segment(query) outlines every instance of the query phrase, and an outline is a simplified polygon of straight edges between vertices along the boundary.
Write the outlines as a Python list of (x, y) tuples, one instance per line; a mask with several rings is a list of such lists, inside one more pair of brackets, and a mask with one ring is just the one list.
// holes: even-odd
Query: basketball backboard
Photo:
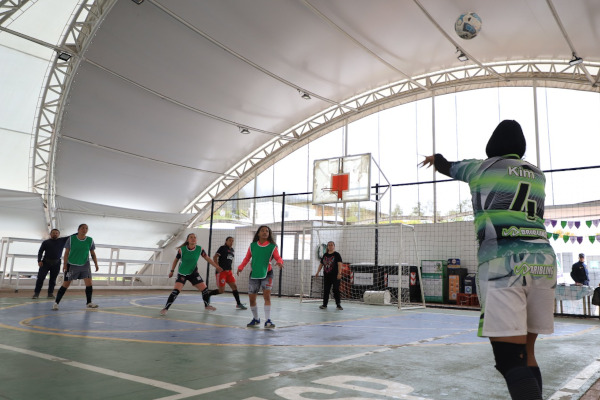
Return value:
[(362, 154), (319, 160), (314, 160), (313, 179), (313, 204), (343, 203), (347, 202), (366, 201), (370, 200), (370, 180), (371, 154)]

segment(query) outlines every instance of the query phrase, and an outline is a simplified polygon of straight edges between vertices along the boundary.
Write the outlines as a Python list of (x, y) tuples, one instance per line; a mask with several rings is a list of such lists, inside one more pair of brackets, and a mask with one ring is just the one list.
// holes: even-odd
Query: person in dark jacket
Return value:
[(50, 232), (50, 239), (43, 241), (39, 249), (37, 258), (39, 269), (32, 299), (38, 299), (45, 279), (49, 271), (50, 275), (48, 283), (48, 298), (54, 298), (54, 289), (57, 277), (60, 271), (61, 259), (64, 246), (69, 237), (59, 237), (61, 232), (57, 229), (52, 229)]
[(579, 261), (572, 265), (572, 270), (570, 274), (571, 278), (574, 280), (576, 285), (582, 285), (589, 286), (589, 276), (586, 263), (585, 265), (585, 256), (582, 252), (579, 255)]

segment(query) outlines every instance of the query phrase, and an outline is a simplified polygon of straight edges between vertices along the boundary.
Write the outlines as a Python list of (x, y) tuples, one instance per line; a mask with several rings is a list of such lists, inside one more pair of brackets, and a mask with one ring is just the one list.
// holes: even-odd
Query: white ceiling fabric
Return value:
[[(98, 29), (73, 82), (62, 123), (57, 166), (57, 193), (82, 200), (166, 212), (178, 212), (221, 174), (273, 137), (253, 131), (250, 135), (239, 135), (236, 124), (279, 134), (330, 106), (369, 90), (407, 78), (463, 65), (456, 57), (454, 40), (479, 63), (537, 58), (571, 59), (571, 52), (545, 0), (494, 2), (462, 1), (437, 1), (405, 2), (342, 0), (289, 1), (267, 0), (182, 1), (148, 0), (139, 6), (130, 1), (118, 1)], [(562, 0), (553, 2), (572, 41), (586, 60), (599, 61), (596, 4), (590, 0), (573, 3)], [(475, 10), (484, 18), (481, 36), (466, 42), (453, 32), (455, 18), (465, 10)], [(88, 177), (81, 170), (92, 170), (96, 184), (79, 191)], [(315, 94), (310, 102), (299, 98), (297, 87)], [(421, 4), (444, 31), (440, 32), (417, 4)]]
[[(52, 50), (33, 42), (5, 32), (0, 32), (0, 172), (0, 188), (22, 191), (31, 191), (30, 174), (30, 154), (35, 115), (45, 76), (52, 58), (56, 54)], [(18, 12), (2, 24), (2, 26), (49, 43), (57, 43), (67, 24), (78, 0), (61, 0), (61, 6), (57, 7), (55, 3), (46, 1), (30, 1)]]
[(187, 226), (192, 216), (188, 214), (176, 214), (152, 212), (106, 206), (99, 204), (79, 201), (56, 195), (57, 227), (65, 234), (76, 232), (79, 225), (83, 223), (87, 224), (90, 230), (90, 234), (94, 239), (96, 243), (145, 247), (156, 247), (160, 241), (165, 241)]
[[(587, 62), (600, 63), (600, 3), (596, 0), (507, 0), (502, 2), (469, 0), (425, 0), (403, 1), (375, 0), (223, 0), (217, 1), (145, 0), (140, 6), (126, 0), (118, 0), (105, 15), (85, 52), (76, 57), (81, 61), (69, 88), (57, 132), (54, 178), (56, 195), (63, 198), (117, 207), (177, 215), (214, 181), (276, 136), (332, 106), (365, 92), (406, 79), (466, 65), (525, 60), (570, 60), (574, 49)], [(31, 134), (39, 87), (53, 51), (1, 31), (0, 36), (1, 75), (0, 139), (4, 148), (18, 148), (20, 154), (28, 146), (19, 133)], [(37, 1), (9, 24), (10, 29), (56, 44), (77, 1), (69, 0), (59, 14), (52, 2)], [(484, 21), (480, 35), (472, 40), (461, 40), (454, 32), (454, 20), (464, 11), (476, 11)], [(20, 173), (0, 177), (0, 187), (24, 190), (25, 172), (22, 153), (17, 163)], [(83, 214), (62, 212), (62, 223), (73, 224)], [(471, 59), (466, 64), (457, 60), (456, 45), (460, 46)], [(562, 33), (549, 4), (556, 10), (567, 36)], [(0, 167), (4, 172), (14, 163), (3, 157)], [(311, 101), (299, 97), (298, 88), (311, 93)], [(240, 135), (238, 125), (250, 128), (251, 135)], [(19, 58), (27, 56), (33, 65), (25, 68)], [(17, 152), (0, 150), (0, 155), (14, 156)], [(3, 95), (14, 91), (15, 99)], [(126, 236), (136, 236), (125, 227)], [(473, 85), (487, 85), (475, 79)], [(160, 238), (158, 231), (149, 241)], [(21, 79), (24, 86), (14, 86)]]
[(41, 195), (28, 192), (16, 191), (0, 189), (0, 237), (6, 237), (29, 238), (33, 237), (40, 238), (44, 237), (48, 231), (45, 220), (43, 201)]

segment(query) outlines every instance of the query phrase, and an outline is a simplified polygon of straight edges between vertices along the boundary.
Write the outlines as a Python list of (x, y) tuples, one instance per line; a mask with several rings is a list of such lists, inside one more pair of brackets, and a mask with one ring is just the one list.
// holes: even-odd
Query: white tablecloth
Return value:
[(587, 296), (591, 296), (594, 292), (594, 288), (587, 286), (583, 286), (569, 285), (571, 286), (563, 285), (557, 285), (555, 293), (555, 298), (558, 300), (580, 300)]

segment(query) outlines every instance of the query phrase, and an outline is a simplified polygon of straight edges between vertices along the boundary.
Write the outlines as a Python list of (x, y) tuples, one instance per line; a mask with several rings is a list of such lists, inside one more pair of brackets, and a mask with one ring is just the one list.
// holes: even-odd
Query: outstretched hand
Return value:
[(429, 155), (431, 156), (426, 156), (424, 160), (420, 163), (417, 165), (420, 167), (425, 167), (427, 168), (431, 166), (434, 166), (435, 159), (435, 155)]

